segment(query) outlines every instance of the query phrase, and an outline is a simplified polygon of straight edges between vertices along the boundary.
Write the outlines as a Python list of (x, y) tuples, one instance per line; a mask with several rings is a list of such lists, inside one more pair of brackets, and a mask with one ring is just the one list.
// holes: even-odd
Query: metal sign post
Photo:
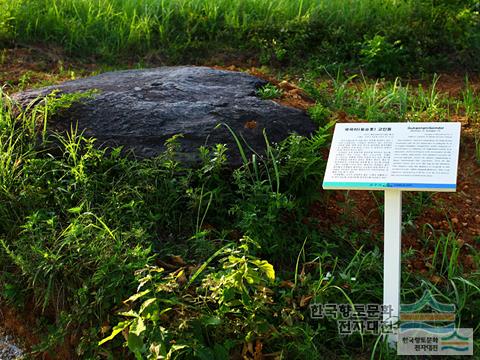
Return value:
[[(384, 312), (383, 319), (385, 324), (394, 325), (398, 322), (400, 313), (400, 298), (401, 276), (401, 242), (402, 196), (401, 190), (393, 190), (385, 189), (384, 224), (384, 264), (383, 295), (383, 304), (386, 306), (392, 305), (392, 310), (391, 314)], [(395, 334), (389, 337), (389, 343), (393, 344), (396, 339)]]

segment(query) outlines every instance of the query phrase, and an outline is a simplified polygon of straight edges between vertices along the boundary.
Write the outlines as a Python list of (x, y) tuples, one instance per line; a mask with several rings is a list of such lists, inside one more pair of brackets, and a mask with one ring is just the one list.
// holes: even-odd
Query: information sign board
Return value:
[(393, 189), (415, 191), (455, 191), (459, 148), (461, 123), (410, 123), (340, 123), (336, 124), (335, 130), (323, 184), (324, 189), (351, 189), (376, 190)]

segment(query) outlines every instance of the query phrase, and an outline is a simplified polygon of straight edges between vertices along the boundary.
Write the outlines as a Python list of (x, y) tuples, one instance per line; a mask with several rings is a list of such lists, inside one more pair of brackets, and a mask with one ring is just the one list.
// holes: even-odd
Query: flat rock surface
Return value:
[(0, 360), (11, 360), (22, 359), (24, 354), (23, 350), (18, 346), (14, 342), (14, 338), (4, 333), (3, 329), (0, 328)]
[(240, 159), (235, 140), (226, 127), (217, 125), (225, 123), (255, 150), (261, 153), (265, 148), (263, 133), (264, 128), (271, 142), (279, 142), (293, 132), (303, 135), (307, 135), (314, 131), (315, 127), (304, 111), (281, 105), (271, 100), (263, 100), (257, 96), (257, 90), (267, 82), (245, 73), (212, 69), (205, 67), (181, 66), (111, 72), (92, 77), (67, 82), (57, 85), (15, 94), (12, 98), (24, 106), (35, 98), (46, 96), (56, 89), (61, 93), (71, 93), (98, 90), (90, 97), (83, 100), (51, 119), (50, 129), (64, 131), (70, 129), (71, 123), (78, 122), (78, 127), (87, 136), (96, 137), (98, 145), (118, 146), (122, 145), (126, 149), (132, 149), (138, 157), (154, 157), (163, 151), (165, 140), (177, 134), (182, 134), (180, 156), (184, 160), (194, 160), (198, 155), (198, 147), (202, 145), (227, 144), (232, 163), (239, 163)]

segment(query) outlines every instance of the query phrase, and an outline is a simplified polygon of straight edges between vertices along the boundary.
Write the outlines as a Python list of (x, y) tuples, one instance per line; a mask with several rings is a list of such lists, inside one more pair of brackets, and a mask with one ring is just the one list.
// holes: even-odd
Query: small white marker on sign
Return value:
[[(339, 123), (336, 124), (323, 184), (323, 189), (356, 190), (383, 190), (385, 195), (384, 222), (384, 286), (383, 305), (392, 307), (392, 314), (384, 314), (384, 322), (392, 325), (398, 322), (400, 313), (401, 241), (402, 191), (456, 191), (456, 185), (461, 123)], [(387, 339), (392, 346), (397, 340), (396, 333)]]

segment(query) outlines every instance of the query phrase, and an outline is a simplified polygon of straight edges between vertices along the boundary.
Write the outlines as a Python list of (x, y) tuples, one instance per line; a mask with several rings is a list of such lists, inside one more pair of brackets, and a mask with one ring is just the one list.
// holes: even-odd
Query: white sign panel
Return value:
[(461, 124), (457, 123), (340, 123), (336, 125), (323, 184), (323, 189), (340, 189), (379, 190), (392, 189), (418, 191), (455, 191), (457, 174)]

